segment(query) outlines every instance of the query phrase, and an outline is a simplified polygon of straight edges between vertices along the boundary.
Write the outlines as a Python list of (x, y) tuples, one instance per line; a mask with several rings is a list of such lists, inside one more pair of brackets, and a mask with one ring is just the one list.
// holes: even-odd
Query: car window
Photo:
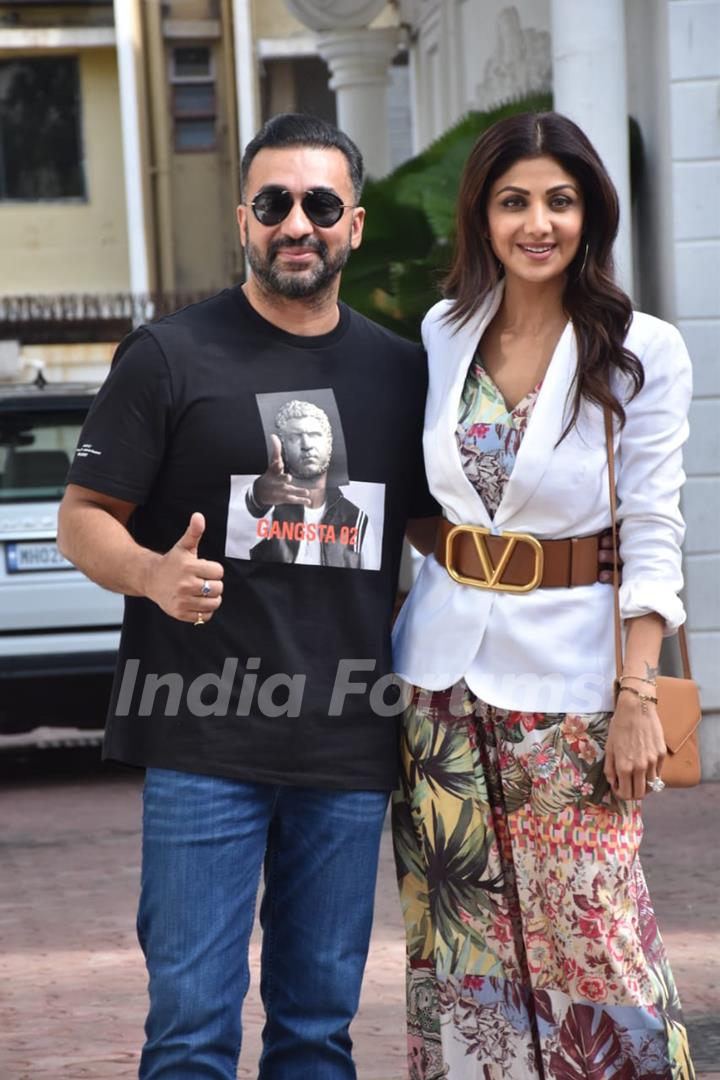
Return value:
[(37, 411), (25, 410), (5, 413), (0, 412), (0, 505), (10, 502), (57, 499), (62, 497), (68, 471), (78, 440), (85, 413), (79, 410)]

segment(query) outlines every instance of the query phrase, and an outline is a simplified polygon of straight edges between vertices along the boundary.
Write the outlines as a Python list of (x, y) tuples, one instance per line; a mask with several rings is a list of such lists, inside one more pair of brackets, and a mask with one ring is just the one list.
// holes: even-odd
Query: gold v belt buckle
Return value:
[[(537, 588), (542, 580), (544, 565), (544, 553), (541, 543), (532, 534), (522, 533), (504, 532), (493, 534), (489, 528), (464, 524), (453, 527), (448, 533), (446, 538), (445, 557), (446, 567), (451, 577), (459, 583), (481, 589), (515, 593), (527, 593)], [(453, 561), (453, 549), (455, 538), (464, 532), (471, 533), (480, 564), (484, 574), (484, 579), (463, 576), (455, 569)], [(535, 558), (534, 574), (528, 583), (518, 585), (503, 582), (502, 577), (518, 543), (526, 543), (532, 548)], [(505, 546), (497, 566), (493, 567), (485, 537), (496, 534), (506, 541)]]

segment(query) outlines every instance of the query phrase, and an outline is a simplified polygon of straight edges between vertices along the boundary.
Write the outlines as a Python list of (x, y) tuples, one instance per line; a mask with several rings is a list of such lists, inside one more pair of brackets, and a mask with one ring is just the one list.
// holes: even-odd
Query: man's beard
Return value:
[[(265, 255), (251, 242), (246, 230), (245, 255), (255, 277), (265, 292), (289, 299), (305, 299), (319, 297), (330, 289), (335, 279), (346, 264), (351, 252), (351, 247), (349, 242), (331, 258), (326, 243), (317, 237), (309, 236), (297, 240), (279, 237), (270, 243)], [(274, 258), (280, 250), (294, 247), (310, 248), (317, 253), (318, 259), (315, 267), (302, 270), (280, 270)]]

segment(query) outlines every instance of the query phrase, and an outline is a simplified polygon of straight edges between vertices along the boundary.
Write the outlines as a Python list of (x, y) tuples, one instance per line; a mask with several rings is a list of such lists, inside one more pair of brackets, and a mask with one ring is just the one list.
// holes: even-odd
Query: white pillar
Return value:
[(245, 147), (258, 131), (259, 125), (259, 117), (257, 85), (257, 76), (252, 19), (251, 0), (233, 0), (233, 15), (235, 66), (239, 144), (241, 158)]
[(618, 281), (628, 293), (632, 294), (633, 282), (626, 54), (624, 0), (551, 0), (554, 108), (572, 119), (584, 130), (601, 157), (618, 191), (620, 202), (620, 231), (614, 248)]
[(388, 106), (389, 66), (398, 48), (400, 33), (398, 28), (372, 29), (323, 32), (318, 35), (318, 51), (328, 64), (331, 74), (329, 85), (336, 93), (338, 127), (351, 137), (358, 145), (363, 155), (367, 172), (376, 178), (386, 175), (390, 168), (390, 154)]
[(150, 289), (145, 200), (144, 194), (139, 92), (137, 70), (140, 31), (136, 4), (125, 0), (114, 0), (114, 13), (120, 96), (129, 262), (130, 266), (130, 287), (132, 293), (148, 293)]

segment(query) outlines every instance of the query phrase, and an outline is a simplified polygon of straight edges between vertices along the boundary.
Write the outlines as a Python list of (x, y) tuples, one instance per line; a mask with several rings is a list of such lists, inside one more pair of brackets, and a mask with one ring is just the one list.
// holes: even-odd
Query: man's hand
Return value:
[[(195, 623), (200, 613), (207, 624), (222, 602), (224, 567), (220, 563), (198, 558), (198, 546), (205, 529), (205, 520), (202, 513), (192, 513), (186, 532), (167, 553), (154, 559), (148, 571), (145, 595), (152, 600), (167, 614), (181, 621)], [(203, 585), (206, 580), (210, 588), (210, 594), (205, 597), (202, 593)]]
[[(605, 583), (612, 583), (613, 579), (612, 569), (614, 556), (613, 552), (612, 529), (607, 529), (599, 536), (598, 560), (599, 566), (598, 577), (598, 581)], [(622, 584), (622, 562), (618, 557), (618, 561), (619, 583)], [(618, 548), (619, 546), (619, 536), (618, 538)]]
[(271, 435), (272, 447), (267, 471), (254, 482), (252, 493), (253, 499), (261, 513), (265, 513), (273, 506), (289, 504), (308, 506), (313, 505), (306, 488), (293, 486), (292, 476), (285, 472), (280, 439), (275, 434)]

